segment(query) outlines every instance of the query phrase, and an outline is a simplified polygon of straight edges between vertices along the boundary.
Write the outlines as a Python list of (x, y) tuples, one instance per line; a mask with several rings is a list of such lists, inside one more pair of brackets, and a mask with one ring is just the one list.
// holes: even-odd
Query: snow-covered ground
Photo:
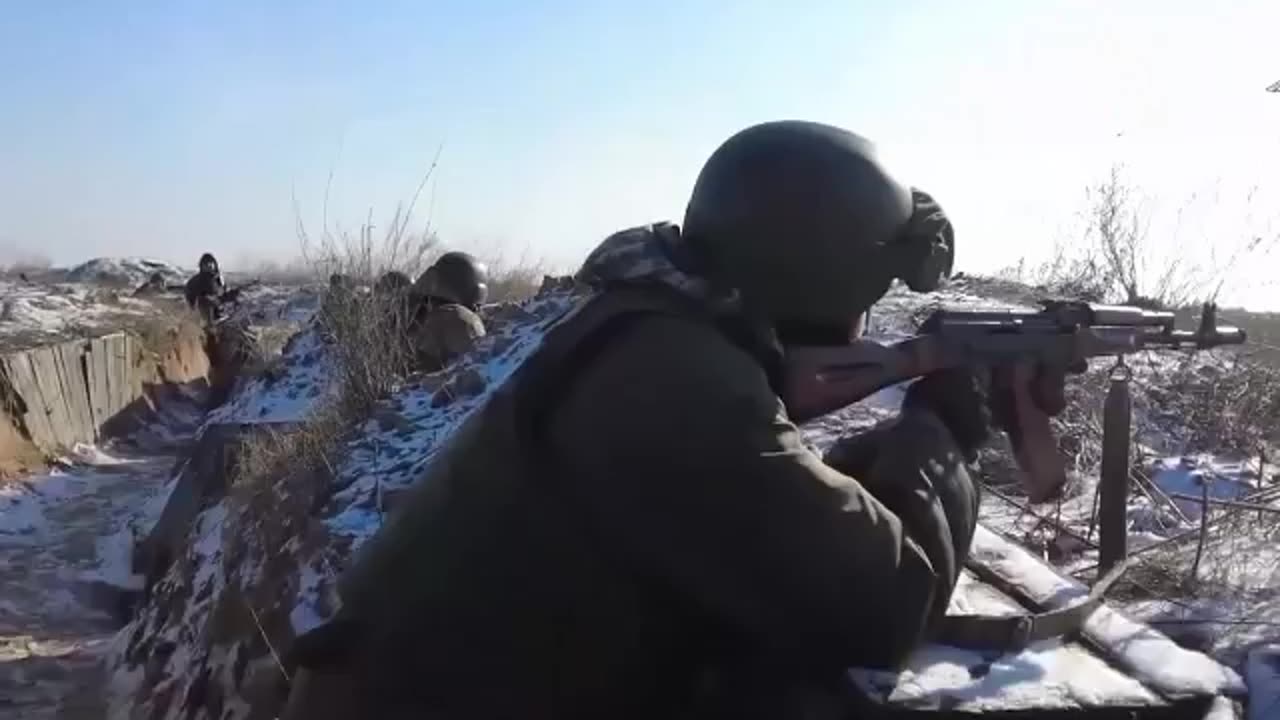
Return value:
[(84, 447), (76, 465), (0, 487), (0, 621), (0, 718), (101, 717), (101, 659), (118, 627), (121, 611), (119, 589), (135, 585), (130, 565), (133, 526), (148, 498), (158, 491), (174, 457), (152, 455), (137, 457)]

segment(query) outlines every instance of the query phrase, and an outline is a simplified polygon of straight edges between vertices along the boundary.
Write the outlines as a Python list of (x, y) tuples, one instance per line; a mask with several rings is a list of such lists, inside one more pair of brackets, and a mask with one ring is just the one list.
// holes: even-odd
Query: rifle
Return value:
[(846, 346), (788, 348), (784, 384), (789, 413), (798, 418), (814, 418), (857, 402), (884, 388), (946, 369), (958, 367), (983, 367), (991, 369), (993, 392), (1008, 393), (1010, 416), (1003, 425), (1012, 442), (1026, 492), (1033, 503), (1055, 497), (1066, 481), (1065, 466), (1048, 420), (1065, 408), (1063, 385), (1066, 375), (1084, 372), (1089, 358), (1115, 356), (1121, 363), (1124, 355), (1141, 350), (1198, 350), (1247, 342), (1244, 330), (1217, 324), (1217, 307), (1205, 302), (1197, 331), (1177, 329), (1174, 313), (1150, 311), (1135, 307), (1048, 300), (1039, 311), (939, 311), (926, 323), (930, 330), (890, 345), (859, 338)]
[(219, 299), (223, 303), (234, 303), (239, 302), (240, 295), (244, 292), (262, 284), (261, 279), (256, 279), (227, 290), (223, 292)]

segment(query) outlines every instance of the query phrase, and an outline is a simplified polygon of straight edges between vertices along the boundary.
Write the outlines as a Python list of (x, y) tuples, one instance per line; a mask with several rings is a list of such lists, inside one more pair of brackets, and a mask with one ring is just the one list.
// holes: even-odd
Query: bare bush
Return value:
[(309, 262), (302, 256), (285, 261), (269, 260), (260, 260), (237, 263), (236, 270), (225, 273), (228, 277), (248, 278), (276, 285), (299, 286), (313, 284), (325, 280), (315, 264)]
[(1150, 202), (1125, 177), (1121, 167), (1113, 166), (1105, 179), (1087, 188), (1082, 233), (1066, 242), (1057, 242), (1049, 260), (1029, 267), (1025, 259), (1002, 274), (1029, 282), (1056, 296), (1098, 302), (1116, 302), (1152, 309), (1178, 309), (1209, 295), (1214, 298), (1241, 263), (1268, 255), (1280, 242), (1280, 237), (1271, 231), (1264, 235), (1247, 235), (1238, 242), (1216, 243), (1205, 262), (1197, 262), (1187, 248), (1170, 247), (1165, 238), (1152, 237)]
[(1187, 452), (1219, 452), (1253, 454), (1265, 447), (1280, 442), (1280, 369), (1239, 355), (1218, 357), (1187, 356), (1146, 389), (1154, 413), (1182, 438)]
[(544, 277), (550, 272), (550, 267), (544, 260), (532, 260), (526, 250), (513, 262), (500, 253), (486, 259), (489, 269), (489, 302), (495, 303), (520, 301), (534, 296), (542, 285)]

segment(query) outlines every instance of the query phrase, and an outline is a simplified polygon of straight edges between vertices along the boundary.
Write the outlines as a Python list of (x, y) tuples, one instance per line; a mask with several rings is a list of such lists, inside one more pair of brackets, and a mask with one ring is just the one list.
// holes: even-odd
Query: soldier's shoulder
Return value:
[(636, 318), (608, 343), (609, 349), (600, 355), (600, 362), (620, 369), (619, 373), (643, 376), (663, 376), (680, 385), (714, 393), (714, 388), (732, 387), (758, 389), (768, 387), (764, 368), (752, 354), (729, 338), (718, 328), (704, 320), (667, 314), (653, 314)]
[(466, 328), (477, 331), (483, 336), (484, 330), (484, 324), (482, 319), (478, 314), (466, 307), (458, 304), (448, 303), (433, 308), (428, 314), (426, 319), (429, 324), (435, 324)]

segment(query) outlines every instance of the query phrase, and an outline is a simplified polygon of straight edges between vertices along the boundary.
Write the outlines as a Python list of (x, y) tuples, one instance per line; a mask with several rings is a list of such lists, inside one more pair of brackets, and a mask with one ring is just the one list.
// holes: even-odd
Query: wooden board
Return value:
[[(1115, 609), (1104, 605), (1091, 615), (1082, 628), (1084, 637), (1124, 670), (1167, 697), (1198, 695), (1242, 697), (1247, 691), (1240, 675), (1204, 654), (1183, 648), (1161, 633), (1150, 627), (1126, 617)], [(980, 526), (975, 534), (970, 557), (971, 565), (986, 584), (997, 584), (1016, 593), (1038, 609), (1058, 609), (1078, 602), (1088, 595), (1089, 589), (1074, 579), (1065, 577), (1023, 548)]]
[(56, 352), (50, 347), (41, 347), (27, 351), (35, 380), (45, 401), (45, 405), (56, 446), (60, 448), (71, 448), (77, 441), (62, 389), (62, 379), (59, 373), (59, 365)]
[[(876, 702), (912, 709), (971, 714), (980, 714), (1049, 709), (1062, 710), (1097, 708), (1163, 708), (1168, 702), (1079, 643), (1057, 639), (1039, 642), (1020, 652), (1003, 655), (930, 644), (915, 653), (904, 670), (897, 674), (854, 669), (851, 674), (858, 687)], [(951, 612), (1009, 615), (1027, 612), (1019, 603), (965, 572), (952, 598)]]
[[(1018, 652), (999, 654), (931, 644), (918, 650), (900, 673), (855, 669), (849, 674), (865, 700), (867, 717), (980, 717), (1183, 718), (1234, 718), (1234, 698), (1241, 697), (1245, 688), (1238, 675), (1203, 654), (1184, 649), (1148, 627), (1125, 618), (1106, 605), (1093, 613), (1077, 637), (1046, 639)], [(1088, 588), (1063, 576), (1019, 546), (979, 526), (971, 552), (970, 562), (952, 598), (949, 613), (1005, 615), (1055, 609), (1073, 604), (1088, 595)]]
[(43, 396), (38, 385), (35, 381), (30, 360), (26, 352), (16, 352), (5, 356), (4, 360), (5, 370), (14, 391), (22, 400), (26, 407), (26, 412), (21, 419), (33, 442), (42, 450), (52, 450), (56, 443)]
[(83, 360), (85, 353), (85, 343), (77, 341), (59, 344), (55, 349), (59, 362), (59, 372), (63, 382), (64, 398), (78, 441), (93, 444), (98, 438), (98, 426), (91, 410)]
[(89, 351), (86, 361), (88, 372), (88, 387), (94, 420), (97, 427), (101, 428), (110, 418), (110, 404), (108, 391), (106, 358), (108, 353), (107, 344), (103, 338), (95, 338), (89, 342)]

